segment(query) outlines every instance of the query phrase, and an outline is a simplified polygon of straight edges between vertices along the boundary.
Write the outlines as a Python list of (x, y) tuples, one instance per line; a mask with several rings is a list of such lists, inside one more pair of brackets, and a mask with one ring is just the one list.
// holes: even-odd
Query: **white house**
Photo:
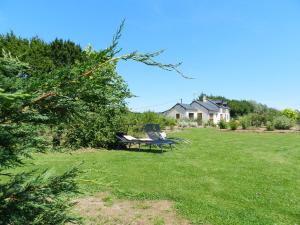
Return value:
[(189, 104), (178, 103), (168, 110), (165, 111), (164, 114), (170, 117), (178, 119), (198, 119), (198, 118), (202, 119), (203, 123), (207, 123), (210, 119), (213, 123), (217, 124), (221, 119), (224, 119), (227, 123), (230, 119), (230, 110), (226, 102), (222, 100), (210, 100), (205, 97), (203, 97), (203, 101), (196, 101), (196, 100)]

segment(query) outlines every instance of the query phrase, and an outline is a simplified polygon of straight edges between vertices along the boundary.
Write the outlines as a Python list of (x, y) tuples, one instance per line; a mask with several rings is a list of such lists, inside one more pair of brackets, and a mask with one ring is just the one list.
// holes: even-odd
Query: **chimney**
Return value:
[(182, 97), (180, 100), (180, 101), (182, 105)]
[(206, 95), (203, 95), (203, 100), (202, 98), (203, 102), (207, 102), (207, 100)]

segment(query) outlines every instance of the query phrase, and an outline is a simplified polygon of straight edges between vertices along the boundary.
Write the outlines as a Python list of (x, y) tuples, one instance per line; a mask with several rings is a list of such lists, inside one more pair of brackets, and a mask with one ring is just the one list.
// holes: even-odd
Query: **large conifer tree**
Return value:
[[(68, 42), (55, 41), (52, 47), (56, 46), (53, 54), (56, 59), (62, 56), (63, 64), (57, 65), (57, 61), (52, 62), (48, 52), (48, 44), (37, 38), (30, 40), (16, 38), (13, 34), (2, 36), (0, 43), (2, 47), (6, 47), (24, 59), (25, 63), (13, 56), (7, 51), (3, 51), (0, 57), (0, 225), (37, 224), (64, 224), (68, 222), (74, 223), (79, 220), (69, 212), (73, 204), (69, 200), (70, 194), (77, 192), (78, 188), (74, 179), (78, 171), (74, 168), (59, 176), (51, 177), (46, 176), (47, 171), (42, 173), (32, 172), (25, 172), (17, 174), (10, 170), (24, 165), (24, 158), (30, 157), (32, 152), (41, 151), (50, 146), (39, 134), (39, 129), (41, 125), (58, 128), (66, 133), (67, 141), (72, 147), (83, 146), (107, 146), (114, 142), (114, 134), (120, 127), (120, 117), (126, 109), (125, 99), (131, 96), (126, 84), (116, 71), (116, 65), (121, 60), (132, 60), (163, 69), (175, 71), (184, 76), (177, 68), (181, 64), (162, 64), (153, 59), (163, 51), (143, 54), (137, 52), (121, 55), (117, 55), (121, 50), (117, 48), (123, 25), (123, 22), (113, 39), (111, 46), (106, 49), (98, 51), (89, 48), (79, 54), (80, 50), (78, 46)], [(68, 55), (71, 51), (66, 51), (63, 45), (77, 50), (75, 55)], [(19, 41), (22, 50), (17, 50)], [(26, 55), (19, 55), (24, 50)], [(85, 60), (75, 60), (81, 57)], [(31, 48), (26, 48), (28, 43)]]

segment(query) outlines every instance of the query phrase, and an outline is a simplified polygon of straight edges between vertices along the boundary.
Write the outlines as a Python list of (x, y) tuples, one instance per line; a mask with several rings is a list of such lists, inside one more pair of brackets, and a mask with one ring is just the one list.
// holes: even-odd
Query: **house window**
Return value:
[(189, 118), (190, 119), (194, 119), (194, 113), (190, 113), (188, 114)]
[(176, 115), (176, 119), (180, 119), (180, 114), (177, 113)]
[(209, 116), (209, 120), (213, 120), (213, 113), (210, 113)]
[(202, 120), (202, 113), (197, 113), (197, 118), (201, 120)]

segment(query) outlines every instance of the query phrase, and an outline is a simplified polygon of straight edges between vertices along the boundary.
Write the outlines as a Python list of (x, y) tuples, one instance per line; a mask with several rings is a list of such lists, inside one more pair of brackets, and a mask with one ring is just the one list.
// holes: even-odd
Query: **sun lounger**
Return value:
[[(159, 124), (146, 124), (145, 126), (146, 134), (147, 132), (148, 136), (152, 136), (160, 139), (165, 140), (173, 141), (177, 143), (183, 142), (185, 143), (189, 143), (191, 142), (187, 140), (182, 138), (173, 138), (167, 137), (166, 133), (162, 131)], [(147, 131), (148, 129), (148, 133)]]
[(167, 140), (156, 139), (154, 140), (151, 138), (136, 138), (132, 136), (122, 133), (118, 133), (117, 132), (116, 137), (121, 143), (129, 146), (130, 149), (131, 145), (138, 145), (139, 151), (140, 149), (140, 145), (142, 144), (149, 145), (151, 150), (152, 145), (153, 146), (158, 146), (162, 151), (162, 145), (170, 145), (171, 148), (173, 146), (171, 145), (176, 143), (175, 142)]
[(117, 140), (123, 144), (128, 145), (129, 145), (129, 149), (130, 147), (130, 146), (135, 144), (139, 145), (139, 149), (140, 148), (141, 140), (138, 139), (132, 136), (122, 133), (117, 133), (116, 136)]
[(173, 140), (165, 138), (162, 136), (160, 128), (158, 124), (146, 124), (144, 128), (146, 133), (150, 139), (152, 139), (156, 144), (157, 145), (161, 147), (163, 145), (169, 145), (171, 148), (173, 144), (175, 144), (177, 143)]

